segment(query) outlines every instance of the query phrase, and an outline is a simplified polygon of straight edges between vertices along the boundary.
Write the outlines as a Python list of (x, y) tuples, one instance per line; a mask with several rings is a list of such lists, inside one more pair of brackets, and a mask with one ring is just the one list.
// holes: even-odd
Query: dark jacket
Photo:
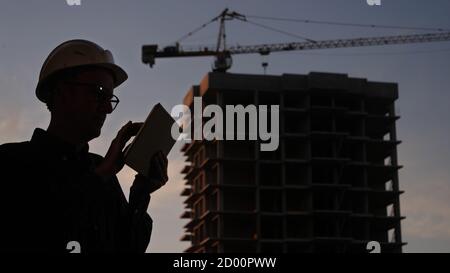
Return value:
[(103, 157), (88, 152), (88, 145), (79, 151), (41, 129), (36, 129), (30, 142), (4, 144), (0, 146), (0, 251), (67, 252), (67, 244), (71, 241), (76, 241), (80, 244), (82, 253), (101, 252), (144, 252), (149, 242), (152, 229), (152, 221), (146, 210), (151, 197), (147, 194), (139, 194), (139, 183), (137, 179), (130, 190), (131, 201), (127, 202), (116, 177), (104, 180), (93, 172)]

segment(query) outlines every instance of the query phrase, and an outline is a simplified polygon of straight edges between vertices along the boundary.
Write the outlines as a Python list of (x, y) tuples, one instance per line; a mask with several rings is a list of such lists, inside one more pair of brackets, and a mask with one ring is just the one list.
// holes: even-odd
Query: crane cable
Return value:
[(177, 40), (176, 39), (176, 43), (178, 43), (187, 38), (198, 32), (210, 24), (214, 22), (219, 18), (217, 17), (214, 18), (203, 24), (199, 27), (198, 27), (181, 37)]
[[(263, 16), (251, 15), (244, 15), (244, 18), (235, 17), (237, 20), (272, 31), (300, 39), (310, 42), (314, 43), (318, 42), (309, 38), (275, 28), (259, 23), (251, 21), (246, 18), (252, 18), (265, 20), (280, 21), (293, 22), (314, 24), (329, 25), (341, 26), (358, 27), (373, 28), (392, 29), (415, 30), (430, 31), (440, 31), (438, 32), (450, 31), (449, 29), (439, 28), (415, 27), (388, 25), (363, 24), (355, 23), (350, 23), (330, 21), (325, 21), (304, 19), (284, 18)], [(198, 32), (212, 23), (218, 20), (221, 16), (217, 16), (212, 19), (191, 31), (174, 42), (178, 43), (184, 40)]]
[(247, 19), (236, 18), (239, 20), (253, 25), (258, 26), (262, 28), (276, 32), (287, 35), (293, 37), (308, 41), (309, 42), (316, 43), (316, 41), (305, 37), (278, 29), (265, 25), (251, 21), (250, 21)]
[(446, 48), (444, 49), (422, 50), (407, 51), (389, 52), (379, 52), (381, 51), (376, 52), (354, 53), (343, 54), (337, 53), (319, 53), (307, 52), (309, 53), (301, 52), (294, 52), (292, 51), (280, 52), (277, 54), (301, 54), (304, 56), (315, 56), (338, 57), (357, 57), (362, 56), (360, 57), (379, 56), (388, 56), (386, 55), (395, 56), (409, 55), (426, 54), (430, 54), (446, 52), (450, 52), (450, 48)]
[(374, 28), (395, 29), (412, 30), (435, 31), (443, 32), (446, 31), (450, 31), (449, 29), (439, 28), (417, 27), (400, 26), (390, 25), (382, 25), (368, 24), (348, 23), (342, 22), (324, 21), (316, 20), (302, 19), (284, 18), (272, 17), (262, 16), (250, 15), (246, 15), (246, 17), (251, 18), (267, 20), (280, 21), (292, 22), (307, 23), (313, 24), (332, 25), (342, 26), (359, 27)]

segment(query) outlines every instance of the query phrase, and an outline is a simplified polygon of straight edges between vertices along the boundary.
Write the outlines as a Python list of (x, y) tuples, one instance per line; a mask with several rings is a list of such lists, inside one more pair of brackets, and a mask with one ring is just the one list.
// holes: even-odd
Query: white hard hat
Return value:
[(39, 100), (46, 103), (50, 90), (47, 88), (43, 88), (44, 85), (50, 77), (63, 70), (82, 67), (101, 67), (110, 70), (114, 76), (114, 87), (118, 86), (125, 81), (128, 77), (127, 73), (122, 68), (115, 64), (111, 52), (90, 41), (77, 39), (64, 42), (55, 48), (49, 55), (42, 66), (39, 77), (39, 81), (36, 90), (36, 94)]

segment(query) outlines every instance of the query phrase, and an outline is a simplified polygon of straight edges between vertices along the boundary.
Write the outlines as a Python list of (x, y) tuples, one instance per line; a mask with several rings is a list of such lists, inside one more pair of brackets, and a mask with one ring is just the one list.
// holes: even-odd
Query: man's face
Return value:
[(77, 73), (75, 77), (63, 83), (64, 89), (62, 102), (63, 108), (64, 118), (72, 128), (75, 128), (80, 135), (85, 141), (89, 141), (99, 136), (107, 114), (110, 114), (113, 110), (111, 102), (113, 98), (113, 86), (114, 81), (112, 75), (108, 70), (100, 68), (91, 69)]

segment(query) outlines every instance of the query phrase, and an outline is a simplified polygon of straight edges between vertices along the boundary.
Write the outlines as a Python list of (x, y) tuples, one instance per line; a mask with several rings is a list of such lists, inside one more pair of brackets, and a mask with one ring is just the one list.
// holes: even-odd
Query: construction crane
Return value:
[[(290, 51), (296, 51), (320, 49), (329, 49), (372, 46), (377, 46), (403, 44), (437, 42), (450, 41), (450, 32), (442, 29), (434, 29), (440, 32), (423, 34), (390, 36), (378, 37), (370, 37), (347, 39), (325, 40), (317, 41), (298, 36), (307, 41), (301, 42), (280, 43), (239, 46), (234, 46), (227, 48), (226, 44), (225, 21), (236, 19), (241, 21), (248, 22), (246, 16), (235, 12), (231, 12), (226, 8), (221, 14), (200, 27), (184, 36), (181, 40), (189, 36), (213, 22), (220, 21), (219, 33), (216, 47), (200, 46), (200, 48), (190, 49), (181, 47), (178, 40), (174, 46), (165, 47), (160, 50), (157, 44), (147, 45), (142, 46), (142, 62), (153, 67), (156, 58), (187, 57), (214, 56), (215, 60), (213, 70), (219, 72), (225, 72), (231, 67), (232, 63), (231, 55), (244, 54), (252, 54), (257, 53), (263, 55), (268, 55), (273, 52)], [(263, 67), (267, 68), (267, 63), (263, 62)], [(346, 25), (363, 26), (355, 24), (348, 24)], [(311, 22), (306, 19), (305, 22)], [(406, 28), (410, 30), (415, 28)]]

